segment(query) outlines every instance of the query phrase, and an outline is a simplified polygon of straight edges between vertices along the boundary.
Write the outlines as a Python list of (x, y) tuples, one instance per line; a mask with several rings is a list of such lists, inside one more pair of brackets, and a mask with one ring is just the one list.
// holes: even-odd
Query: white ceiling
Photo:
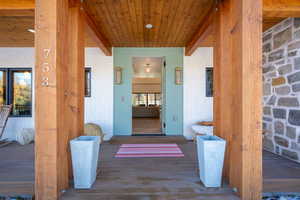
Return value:
[[(160, 78), (161, 76), (161, 70), (163, 59), (164, 58), (156, 57), (134, 57), (133, 60), (133, 65), (134, 77), (143, 78)], [(146, 70), (148, 67), (150, 70), (148, 73)], [(149, 64), (148, 66), (146, 65)]]

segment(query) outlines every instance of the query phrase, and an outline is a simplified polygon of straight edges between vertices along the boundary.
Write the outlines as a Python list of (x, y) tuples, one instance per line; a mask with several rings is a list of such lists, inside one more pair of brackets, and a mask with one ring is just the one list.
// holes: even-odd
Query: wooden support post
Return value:
[(83, 101), (84, 71), (83, 64), (84, 60), (83, 43), (83, 32), (84, 30), (79, 7), (73, 8), (69, 8), (69, 0), (52, 0), (54, 1), (36, 0), (36, 31), (35, 40), (36, 56), (35, 79), (35, 100), (36, 104), (35, 123), (36, 128), (35, 161), (35, 187), (36, 199), (58, 199), (62, 190), (69, 187), (69, 177), (71, 174), (69, 143), (70, 139), (79, 135), (83, 128)]
[(240, 194), (243, 200), (254, 200), (261, 199), (262, 185), (262, 96), (262, 72), (261, 68), (262, 62), (262, 1), (256, 1), (248, 0), (244, 1), (236, 0), (232, 0), (232, 50), (233, 82), (234, 99), (232, 108), (235, 113), (233, 117), (234, 126), (232, 126), (232, 139), (230, 179), (232, 185), (237, 187)]
[(228, 181), (229, 176), (230, 166), (230, 151), (231, 143), (232, 121), (232, 107), (233, 103), (232, 80), (233, 75), (231, 45), (232, 40), (231, 37), (231, 28), (230, 17), (231, 13), (230, 0), (227, 0), (217, 5), (216, 9), (214, 10), (215, 14), (214, 21), (215, 45), (214, 46), (214, 108), (215, 134), (223, 138), (227, 141), (227, 146), (224, 167), (224, 175)]
[[(70, 54), (70, 58), (69, 60), (70, 64), (68, 68), (68, 85), (70, 93), (68, 97), (67, 107), (67, 111), (69, 112), (71, 122), (69, 132), (69, 138), (70, 140), (83, 134), (84, 130), (84, 78), (85, 74), (84, 61), (84, 44), (85, 46), (84, 40), (85, 36), (84, 33), (85, 27), (84, 20), (81, 11), (80, 5), (78, 5), (69, 9), (69, 34)], [(70, 172), (70, 178), (72, 175)]]
[(224, 138), (228, 141), (225, 166), (225, 174), (228, 178), (231, 186), (237, 188), (239, 194), (243, 200), (254, 200), (261, 199), (262, 185), (262, 138), (261, 129), (262, 107), (261, 103), (262, 97), (262, 76), (261, 72), (262, 48), (262, 2), (247, 0), (243, 1), (237, 0), (225, 0), (220, 3), (216, 16), (215, 21), (216, 30), (215, 35), (216, 39), (215, 52), (215, 86), (214, 113), (216, 129), (216, 134)]

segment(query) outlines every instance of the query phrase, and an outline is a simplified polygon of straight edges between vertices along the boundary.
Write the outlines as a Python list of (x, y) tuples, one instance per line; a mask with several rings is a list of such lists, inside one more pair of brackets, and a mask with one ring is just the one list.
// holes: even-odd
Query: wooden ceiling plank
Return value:
[(167, 26), (169, 18), (171, 3), (170, 0), (165, 0), (164, 3), (162, 10), (163, 9), (160, 25), (160, 27), (158, 33), (158, 42), (161, 44), (158, 46), (162, 47), (163, 45), (163, 41), (165, 41), (164, 38), (165, 33), (167, 30)]
[(35, 7), (35, 1), (33, 0), (1, 0), (0, 3), (0, 9), (3, 10), (21, 10), (34, 9)]
[[(144, 22), (143, 24), (145, 25), (150, 23), (150, 2), (148, 1), (142, 1), (142, 9), (144, 14), (143, 15)], [(144, 36), (144, 42), (143, 46), (146, 47), (148, 45), (147, 41), (149, 41), (149, 29), (146, 29), (145, 27)]]
[(300, 17), (300, 1), (298, 0), (263, 0), (263, 14), (264, 18), (275, 17), (287, 18), (288, 17)]
[(202, 21), (201, 25), (197, 32), (194, 35), (186, 47), (186, 53), (185, 51), (186, 56), (189, 56), (193, 54), (193, 53), (198, 47), (201, 41), (201, 40), (205, 40), (203, 39), (210, 34), (213, 28), (212, 26), (213, 22), (214, 15), (213, 14), (213, 9), (215, 9), (215, 7), (213, 5), (212, 7)]
[(92, 18), (91, 17), (87, 11), (83, 10), (82, 13), (84, 17), (86, 25), (88, 26), (86, 26), (88, 30), (88, 31), (91, 36), (95, 41), (99, 47), (103, 52), (106, 56), (111, 56), (112, 54), (112, 47), (110, 43), (99, 30), (96, 25), (94, 19)]
[(173, 1), (173, 5), (172, 9), (170, 6), (171, 11), (170, 9), (171, 14), (169, 20), (169, 24), (168, 22), (167, 29), (168, 31), (166, 33), (165, 37), (164, 37), (166, 42), (166, 46), (167, 44), (168, 46), (171, 41), (170, 37), (171, 38), (173, 34), (173, 29), (172, 27), (176, 26), (176, 21), (175, 23), (176, 15), (180, 6), (180, 2), (179, 0), (175, 0)]
[(138, 29), (137, 25), (138, 27), (137, 20), (135, 10), (135, 4), (134, 0), (127, 0), (129, 18), (130, 18), (131, 29), (133, 33), (134, 43), (138, 45), (136, 46), (139, 46), (139, 38), (138, 33)]
[[(113, 28), (115, 33), (116, 33), (116, 37), (115, 38), (111, 38), (110, 40), (112, 44), (119, 44), (121, 42), (128, 39), (128, 37), (126, 34), (126, 32), (125, 25), (121, 23), (122, 18), (120, 13), (118, 9), (119, 9), (118, 3), (116, 2), (108, 3), (105, 5), (108, 9), (106, 14), (105, 15), (108, 19), (110, 15), (110, 13), (114, 13), (113, 17), (114, 19), (114, 24)], [(107, 0), (110, 2), (110, 0)], [(117, 45), (113, 45), (115, 46)]]
[(183, 36), (186, 29), (187, 24), (191, 24), (189, 23), (191, 22), (189, 16), (190, 12), (192, 12), (193, 8), (195, 8), (196, 1), (193, 1), (189, 0), (184, 2), (184, 10), (182, 12), (183, 14), (181, 18), (184, 18), (179, 21), (181, 21), (178, 25), (176, 31), (175, 35), (174, 33), (175, 38), (174, 39), (175, 43), (181, 43), (182, 39)]
[(164, 10), (163, 11), (164, 5), (164, 1), (160, 0), (161, 1), (156, 2), (155, 13), (154, 30), (154, 36), (153, 41), (157, 44), (153, 46), (157, 47), (161, 47), (161, 41), (160, 43), (159, 33), (162, 26), (161, 26), (163, 18), (163, 14)]
[(144, 36), (144, 31), (145, 25), (143, 23), (143, 19), (142, 4), (141, 0), (135, 0), (134, 4), (135, 6), (135, 11), (137, 24), (138, 34), (139, 47), (143, 46)]
[[(119, 31), (120, 27), (119, 22), (117, 15), (111, 14), (112, 12), (113, 14), (114, 9), (113, 5), (106, 0), (105, 0), (101, 7), (101, 11), (100, 13), (98, 8), (97, 11), (98, 11), (98, 15), (101, 13), (105, 14), (104, 15), (103, 19), (101, 18), (100, 17), (102, 23), (102, 21), (105, 23), (109, 24), (110, 28), (109, 30), (106, 30), (106, 33), (110, 31), (113, 33), (111, 34), (105, 34), (108, 35), (106, 36), (111, 35), (109, 38), (111, 42), (118, 42), (122, 41), (122, 31)], [(104, 25), (103, 27), (105, 27)]]
[(130, 24), (129, 23), (127, 18), (126, 20), (125, 14), (123, 8), (124, 10), (124, 6), (123, 4), (128, 2), (120, 1), (116, 1), (114, 4), (117, 12), (114, 14), (117, 14), (119, 23), (119, 27), (121, 28), (122, 34), (120, 39), (120, 43), (119, 43), (114, 46), (123, 46), (123, 45), (127, 46), (129, 42), (130, 43), (132, 39), (130, 37), (130, 27), (129, 29)]

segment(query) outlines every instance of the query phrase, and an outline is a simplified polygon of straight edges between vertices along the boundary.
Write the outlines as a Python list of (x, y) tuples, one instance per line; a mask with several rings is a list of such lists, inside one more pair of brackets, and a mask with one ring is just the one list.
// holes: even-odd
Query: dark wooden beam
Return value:
[(102, 34), (98, 28), (97, 24), (95, 23), (95, 19), (88, 13), (88, 9), (84, 8), (82, 11), (82, 13), (85, 19), (86, 26), (88, 33), (91, 37), (97, 44), (98, 46), (103, 52), (106, 56), (112, 56), (112, 46), (106, 37)]

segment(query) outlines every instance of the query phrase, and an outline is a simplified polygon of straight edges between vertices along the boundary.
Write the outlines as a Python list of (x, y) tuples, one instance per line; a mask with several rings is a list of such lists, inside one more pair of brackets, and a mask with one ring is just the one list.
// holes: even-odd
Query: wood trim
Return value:
[(106, 56), (112, 56), (112, 46), (105, 36), (100, 32), (98, 28), (94, 18), (87, 12), (87, 9), (83, 9), (82, 12), (83, 17), (84, 15), (85, 22), (87, 26), (87, 30), (89, 34), (97, 44), (98, 46), (103, 52)]
[(278, 18), (278, 17), (282, 18), (295, 17), (300, 17), (300, 1), (298, 0), (263, 0), (263, 17), (266, 18), (270, 18), (274, 17)]

